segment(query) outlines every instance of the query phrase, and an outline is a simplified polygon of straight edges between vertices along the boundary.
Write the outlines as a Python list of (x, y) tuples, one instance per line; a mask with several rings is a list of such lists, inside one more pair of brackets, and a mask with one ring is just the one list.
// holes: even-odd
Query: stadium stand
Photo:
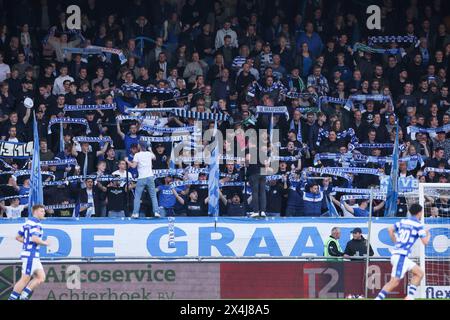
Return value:
[[(368, 216), (368, 189), (375, 188), (381, 192), (373, 198), (374, 216), (407, 216), (406, 194), (417, 189), (417, 181), (447, 183), (450, 172), (450, 101), (449, 96), (450, 24), (447, 1), (401, 1), (382, 1), (382, 30), (368, 30), (365, 25), (365, 1), (266, 1), (262, 0), (200, 1), (81, 1), (81, 30), (67, 29), (65, 7), (55, 1), (22, 1), (1, 1), (0, 14), (0, 179), (1, 216), (10, 218), (28, 216), (27, 210), (32, 154), (29, 143), (33, 141), (33, 111), (37, 121), (45, 204), (50, 217), (88, 217), (149, 216), (208, 216), (211, 151), (204, 147), (208, 142), (204, 133), (216, 124), (225, 141), (219, 167), (220, 188), (219, 211), (220, 216)], [(146, 169), (154, 172), (154, 180), (137, 176), (140, 168), (134, 168), (133, 156), (150, 145), (155, 156)], [(380, 194), (388, 192), (391, 172), (398, 172), (399, 194), (396, 212), (386, 209), (390, 200)], [(144, 188), (144, 182), (152, 191), (143, 193), (142, 201), (134, 199), (135, 191)], [(448, 216), (449, 210), (431, 210), (426, 215)], [(247, 134), (253, 129), (263, 132), (256, 141)], [(23, 106), (26, 97), (34, 99), (34, 109)], [(265, 163), (262, 154), (249, 156), (254, 148), (268, 156)]]

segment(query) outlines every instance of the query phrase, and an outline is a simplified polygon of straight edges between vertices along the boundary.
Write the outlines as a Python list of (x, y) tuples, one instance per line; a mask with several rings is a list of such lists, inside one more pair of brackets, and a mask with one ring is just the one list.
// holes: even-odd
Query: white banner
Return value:
[[(261, 221), (242, 218), (220, 218), (215, 229), (213, 218), (176, 218), (174, 226), (175, 230), (175, 248), (169, 248), (168, 221), (164, 219), (139, 220), (94, 218), (90, 219), (68, 220), (49, 219), (44, 221), (44, 238), (48, 238), (52, 244), (49, 248), (41, 247), (41, 258), (119, 257), (192, 257), (196, 256), (211, 257), (279, 257), (322, 256), (325, 241), (330, 234), (332, 228), (336, 226), (341, 228), (340, 243), (344, 251), (347, 242), (351, 239), (351, 230), (356, 227), (360, 227), (367, 238), (367, 219), (363, 218), (270, 218)], [(23, 221), (0, 220), (0, 258), (18, 259), (22, 245), (14, 239)], [(390, 256), (390, 249), (393, 245), (386, 229), (399, 219), (377, 218), (372, 224), (371, 244), (376, 256)], [(449, 224), (436, 224), (431, 219), (427, 226), (432, 234), (430, 244), (426, 249), (426, 255), (436, 257), (450, 257), (450, 248), (448, 244)], [(447, 243), (447, 249), (441, 245)]]
[(33, 153), (33, 142), (23, 143), (19, 143), (3, 141), (0, 141), (0, 157), (11, 158), (11, 157), (16, 158), (31, 158)]

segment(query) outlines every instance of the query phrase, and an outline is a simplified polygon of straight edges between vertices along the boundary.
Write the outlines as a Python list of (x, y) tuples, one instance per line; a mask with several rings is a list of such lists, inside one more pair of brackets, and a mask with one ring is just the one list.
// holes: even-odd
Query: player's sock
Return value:
[(417, 289), (417, 286), (415, 285), (409, 285), (408, 288), (408, 298), (410, 299), (414, 299), (415, 294)]
[(20, 297), (21, 300), (29, 300), (30, 294), (31, 296), (32, 290), (28, 287), (26, 287), (23, 291)]
[(18, 292), (14, 291), (10, 294), (10, 298), (9, 296), (8, 300), (18, 300), (20, 296), (20, 294)]
[(376, 296), (375, 300), (381, 300), (385, 299), (388, 294), (388, 292), (384, 290), (381, 290), (377, 297)]

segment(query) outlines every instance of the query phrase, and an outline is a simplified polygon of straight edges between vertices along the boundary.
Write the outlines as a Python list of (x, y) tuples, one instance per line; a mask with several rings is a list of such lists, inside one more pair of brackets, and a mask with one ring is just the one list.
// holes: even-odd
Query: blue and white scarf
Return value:
[(233, 174), (229, 174), (223, 172), (219, 173), (219, 175), (221, 178), (228, 178), (232, 180), (238, 180), (240, 176), (240, 174), (238, 173)]
[(256, 116), (258, 117), (259, 114), (284, 114), (286, 117), (288, 121), (289, 119), (289, 114), (288, 110), (286, 106), (276, 106), (272, 107), (266, 106), (257, 106), (256, 109)]
[(299, 107), (295, 109), (304, 114), (311, 112), (314, 113), (317, 113), (321, 111), (320, 108), (312, 107)]
[(355, 43), (353, 47), (353, 51), (360, 51), (372, 53), (390, 55), (397, 55), (399, 54), (403, 56), (406, 54), (405, 50), (402, 48), (386, 49), (380, 48), (376, 48), (359, 43)]
[(3, 163), (4, 167), (7, 169), (14, 170), (12, 171), (16, 170), (15, 168), (2, 159), (0, 157), (0, 162)]
[(277, 161), (288, 162), (299, 161), (297, 160), (301, 159), (301, 155), (297, 155), (299, 156), (272, 156), (269, 158), (273, 161)]
[[(12, 174), (16, 177), (30, 175), (32, 174), (32, 171), (30, 170), (19, 170), (17, 171), (16, 171)], [(41, 171), (41, 175), (51, 176), (54, 180), (55, 176), (54, 173), (50, 171)]]
[(365, 148), (374, 149), (387, 149), (395, 147), (393, 143), (358, 143), (356, 144), (352, 144), (353, 149)]
[(333, 192), (338, 193), (342, 193), (361, 194), (369, 194), (373, 192), (374, 194), (378, 193), (382, 193), (380, 189), (368, 189), (352, 188), (348, 188), (334, 187), (332, 190)]
[(176, 188), (181, 186), (192, 185), (208, 185), (208, 180), (186, 180), (182, 181), (176, 181), (171, 183), (170, 185), (172, 188)]
[(144, 113), (148, 112), (155, 113), (168, 113), (166, 112), (170, 113), (176, 108), (125, 108), (125, 113)]
[(378, 94), (370, 94), (366, 95), (361, 94), (357, 95), (351, 95), (347, 101), (345, 108), (349, 111), (354, 105), (354, 101), (363, 103), (367, 101), (371, 101), (384, 102), (386, 101), (390, 103), (393, 109), (394, 107), (394, 103), (393, 105), (391, 96), (389, 96)]
[[(79, 205), (72, 203), (74, 204), (65, 204), (49, 205), (45, 206), (45, 209), (48, 210), (54, 210), (69, 209), (73, 209), (77, 207)], [(92, 203), (81, 203), (80, 202), (79, 207), (84, 208), (88, 208), (92, 206)]]
[(335, 172), (339, 172), (351, 174), (357, 175), (355, 174), (366, 174), (379, 176), (383, 174), (381, 173), (380, 173), (378, 169), (370, 168), (350, 167), (325, 167), (324, 170), (326, 171)]
[(25, 194), (23, 195), (9, 196), (0, 198), (0, 202), (14, 199), (28, 198), (29, 196), (29, 194)]
[(374, 44), (390, 43), (394, 42), (399, 43), (411, 43), (415, 45), (415, 47), (419, 47), (420, 41), (416, 36), (409, 36), (411, 35), (403, 36), (396, 36), (392, 35), (390, 36), (372, 36), (368, 37), (368, 45), (371, 46), (376, 45)]
[(281, 180), (283, 177), (283, 175), (273, 175), (269, 176), (266, 176), (266, 182)]
[(67, 159), (59, 159), (47, 161), (41, 161), (40, 164), (42, 166), (64, 166), (77, 165), (77, 160), (74, 158), (71, 158)]
[(450, 131), (450, 124), (448, 124), (443, 126), (435, 128), (422, 128), (414, 126), (408, 126), (407, 128), (407, 132), (408, 134), (415, 133), (421, 133), (436, 134), (441, 131), (448, 132)]
[(173, 109), (172, 112), (175, 116), (183, 118), (187, 118), (200, 120), (215, 121), (228, 121), (229, 119), (229, 115), (222, 113), (199, 112), (189, 111), (183, 110), (185, 109), (177, 108), (179, 109)]
[(305, 169), (302, 172), (303, 176), (307, 175), (306, 176), (306, 177), (311, 174), (317, 174), (324, 175), (322, 174), (336, 176), (346, 179), (347, 181), (351, 181), (352, 179), (349, 175), (341, 171), (331, 170), (328, 168), (315, 168), (312, 167)]
[(258, 89), (260, 93), (264, 94), (269, 93), (271, 93), (279, 89), (279, 93), (286, 94), (289, 90), (279, 81), (273, 83), (270, 87), (261, 86), (258, 82), (254, 82), (254, 84), (250, 86), (247, 92), (247, 94), (251, 97), (255, 97), (256, 95), (256, 89)]
[(111, 146), (113, 146), (113, 142), (112, 138), (108, 136), (102, 137), (92, 137), (80, 136), (76, 136), (78, 137), (74, 137), (73, 140), (74, 142), (83, 143), (98, 143), (103, 144), (108, 142)]
[(149, 117), (141, 116), (122, 115), (121, 115), (117, 116), (116, 117), (116, 121), (136, 121), (141, 122), (145, 120), (146, 119), (150, 119)]
[(172, 95), (177, 96), (179, 95), (179, 91), (175, 89), (165, 88), (149, 87), (145, 87), (137, 85), (128, 85), (124, 84), (121, 88), (122, 91), (127, 92), (147, 93), (152, 94), (174, 94)]
[(98, 55), (103, 53), (101, 49), (102, 48), (90, 48), (64, 47), (62, 49), (64, 53), (76, 54), (87, 55)]
[(232, 181), (230, 182), (219, 183), (219, 187), (221, 188), (230, 187), (244, 187), (245, 185), (245, 183), (244, 182)]
[(325, 103), (336, 104), (343, 105), (346, 110), (348, 111), (352, 110), (351, 109), (347, 103), (348, 101), (348, 99), (343, 99), (335, 97), (325, 96), (321, 96), (318, 101), (318, 106), (321, 111), (322, 109), (322, 104)]
[(85, 48), (88, 50), (97, 50), (95, 49), (101, 50), (101, 51), (105, 56), (108, 54), (112, 54), (117, 55), (120, 61), (121, 65), (125, 64), (127, 61), (127, 59), (122, 50), (113, 48), (109, 48), (91, 45)]
[(158, 137), (141, 136), (139, 141), (150, 142), (150, 143), (157, 142), (155, 143), (162, 142), (175, 142), (188, 140), (192, 137), (185, 135), (181, 136), (176, 136)]
[(115, 110), (116, 108), (116, 104), (105, 104), (101, 105), (65, 105), (63, 110), (66, 112), (75, 111), (82, 111), (101, 110)]
[(427, 167), (424, 169), (424, 173), (427, 174), (430, 172), (440, 173), (449, 174), (450, 174), (450, 169), (444, 169), (431, 167)]
[(173, 160), (177, 162), (188, 163), (200, 163), (205, 162), (208, 160), (203, 157), (187, 157), (181, 156), (183, 157), (178, 157)]
[(98, 182), (121, 182), (129, 180), (127, 181), (133, 182), (138, 181), (135, 179), (130, 177), (129, 176), (127, 180), (127, 177), (117, 177), (110, 175), (104, 175), (100, 176), (97, 176), (95, 180)]
[(90, 179), (96, 180), (98, 176), (96, 175), (78, 175), (76, 176), (71, 176), (67, 177), (67, 181), (72, 182), (81, 181), (85, 180)]
[(52, 134), (51, 127), (55, 124), (77, 124), (86, 126), (86, 133), (89, 134), (90, 132), (89, 125), (87, 120), (83, 118), (56, 118), (51, 120), (50, 121), (48, 127), (48, 134)]
[(141, 131), (142, 130), (149, 132), (167, 133), (182, 132), (193, 132), (199, 129), (198, 128), (198, 127), (193, 126), (185, 127), (165, 127), (149, 126), (145, 126), (145, 125), (141, 127)]
[(318, 153), (320, 154), (316, 154), (314, 158), (314, 165), (318, 165), (319, 161), (322, 160), (331, 160), (339, 162), (351, 161), (352, 157), (352, 154), (346, 153), (348, 154), (334, 153)]
[[(359, 141), (357, 137), (353, 128), (349, 128), (348, 130), (344, 130), (339, 132), (336, 132), (337, 140), (346, 139), (344, 138), (350, 137), (350, 143), (353, 144), (358, 143)], [(322, 128), (320, 128), (319, 131), (318, 139), (317, 140), (316, 145), (319, 146), (321, 145), (322, 139), (330, 137), (329, 136), (330, 131)]]
[[(302, 133), (301, 120), (298, 121), (297, 136), (297, 141), (302, 142), (303, 142), (302, 135)], [(290, 130), (295, 130), (295, 122), (293, 118), (290, 123)]]
[(285, 95), (287, 98), (294, 99), (301, 99), (305, 100), (312, 99), (314, 103), (315, 102), (317, 101), (317, 95), (309, 93), (302, 93), (294, 92), (290, 91), (290, 92), (285, 93)]
[(69, 181), (65, 180), (58, 180), (56, 181), (49, 181), (43, 182), (43, 186), (55, 186), (68, 185), (69, 183)]
[[(341, 195), (340, 202), (343, 203), (344, 201), (353, 200), (368, 200), (370, 199), (370, 195), (343, 195), (342, 197)], [(386, 196), (382, 194), (376, 194), (374, 195), (373, 195), (372, 199), (377, 200), (386, 200)]]
[(227, 161), (231, 161), (244, 162), (245, 160), (245, 158), (232, 156), (230, 155), (226, 154), (224, 155), (219, 155), (219, 159), (222, 160)]

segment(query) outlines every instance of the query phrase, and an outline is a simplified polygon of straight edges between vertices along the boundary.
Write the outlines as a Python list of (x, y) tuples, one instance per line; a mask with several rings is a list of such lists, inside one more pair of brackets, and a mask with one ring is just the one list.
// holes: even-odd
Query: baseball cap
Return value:
[(361, 228), (357, 227), (355, 228), (350, 232), (354, 234), (355, 233), (362, 233), (362, 232)]

